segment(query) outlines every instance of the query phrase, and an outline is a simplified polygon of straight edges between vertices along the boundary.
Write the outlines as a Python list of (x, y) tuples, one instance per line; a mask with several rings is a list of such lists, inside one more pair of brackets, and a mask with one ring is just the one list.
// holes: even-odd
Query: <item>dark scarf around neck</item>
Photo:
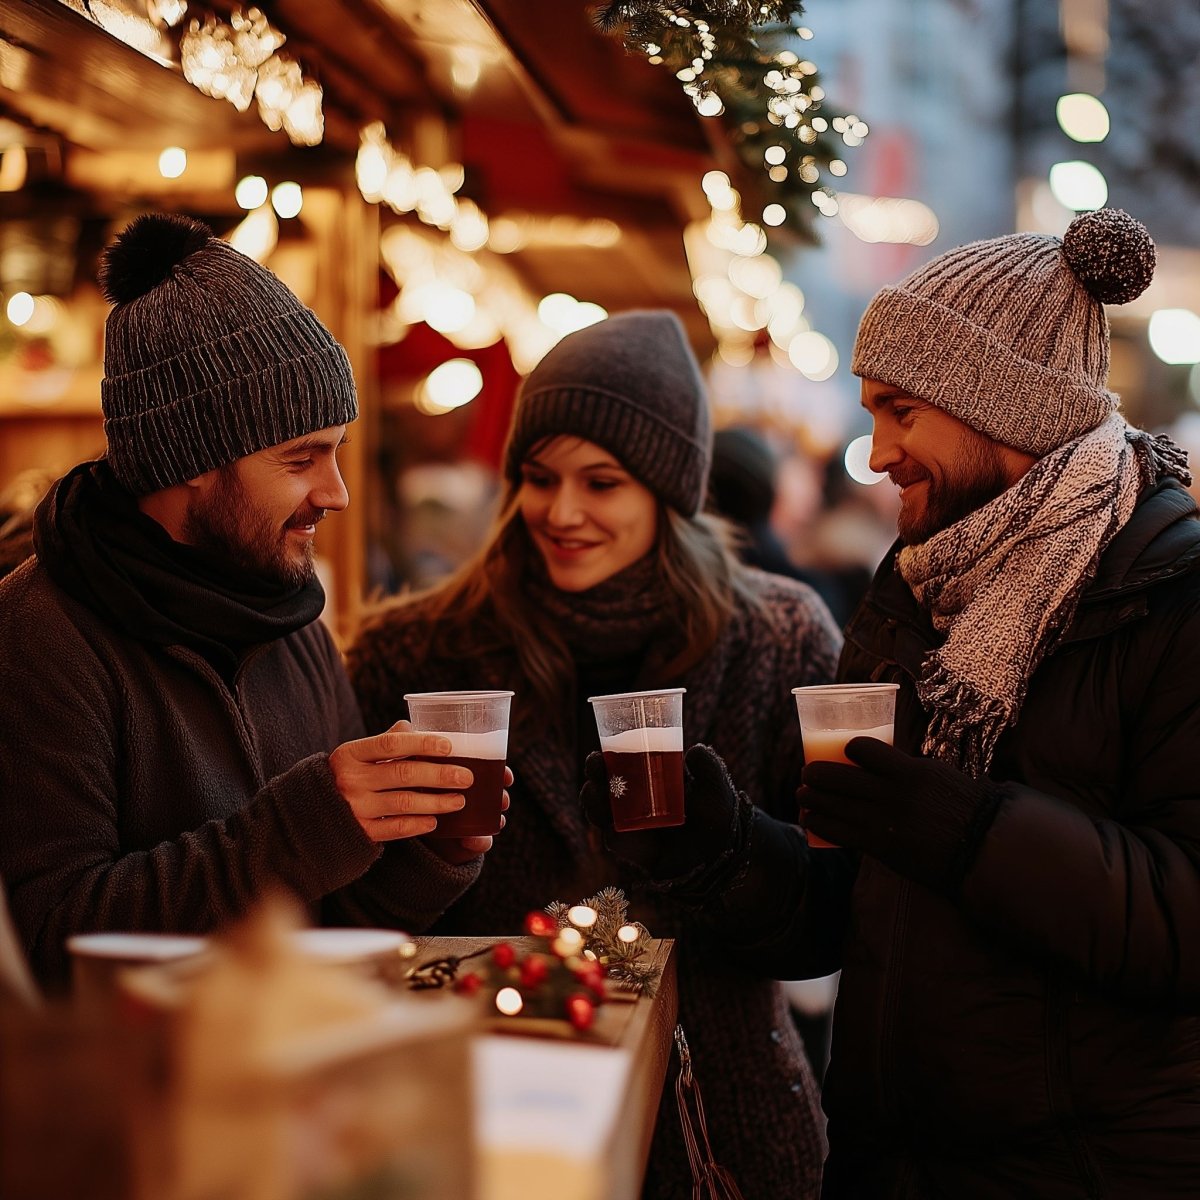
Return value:
[(299, 587), (287, 587), (264, 579), (234, 574), (230, 567), (199, 548), (175, 542), (161, 525), (140, 511), (134, 498), (115, 478), (105, 459), (78, 465), (54, 485), (35, 513), (34, 545), (37, 556), (55, 583), (71, 596), (136, 640), (166, 646), (181, 645), (200, 653), (227, 678), (231, 678), (243, 654), (252, 647), (290, 634), (315, 620), (323, 609), (324, 591), (315, 576)]

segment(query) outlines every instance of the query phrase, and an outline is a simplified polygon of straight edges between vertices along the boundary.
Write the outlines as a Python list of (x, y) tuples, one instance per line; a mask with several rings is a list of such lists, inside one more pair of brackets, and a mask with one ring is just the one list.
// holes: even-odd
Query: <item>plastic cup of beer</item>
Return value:
[[(872, 737), (891, 745), (894, 737), (895, 699), (899, 684), (894, 683), (844, 684), (799, 687), (791, 690), (796, 702), (806, 763), (821, 761), (850, 763), (844, 751), (846, 744), (855, 737)], [(835, 848), (833, 844), (806, 830), (807, 843), (814, 848)]]
[(685, 688), (670, 689), (590, 697), (608, 775), (613, 827), (617, 832), (631, 832), (684, 824), (682, 703)]
[(502, 800), (512, 691), (460, 691), (405, 694), (410, 720), (414, 731), (440, 734), (451, 741), (451, 755), (429, 761), (465, 766), (473, 773), (473, 782), (465, 791), (466, 802), (464, 808), (437, 816), (437, 828), (429, 837), (437, 839), (448, 839), (495, 835), (501, 831)]

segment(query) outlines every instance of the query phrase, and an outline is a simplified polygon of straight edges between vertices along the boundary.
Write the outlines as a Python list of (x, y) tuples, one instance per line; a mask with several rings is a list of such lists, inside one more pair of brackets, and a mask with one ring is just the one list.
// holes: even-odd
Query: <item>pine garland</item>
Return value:
[[(781, 204), (787, 213), (787, 228), (803, 239), (813, 241), (816, 213), (837, 211), (831, 180), (846, 169), (840, 158), (845, 147), (859, 144), (865, 127), (856, 118), (827, 109), (816, 65), (789, 49), (796, 41), (812, 35), (799, 24), (803, 11), (802, 0), (698, 0), (689, 4), (662, 0), (606, 0), (595, 8), (592, 16), (599, 30), (620, 40), (628, 54), (644, 54), (679, 77), (683, 88), (703, 114), (718, 96), (734, 147), (749, 170), (769, 173), (762, 190), (767, 202)], [(766, 155), (775, 146), (784, 152), (779, 161), (768, 161)]]
[[(525, 932), (538, 946), (531, 951), (502, 940), (462, 955), (445, 956), (406, 968), (403, 979), (411, 990), (450, 988), (467, 995), (481, 994), (505, 1016), (537, 1017), (568, 1021), (581, 1034), (591, 1028), (597, 1007), (606, 1000), (606, 981), (621, 990), (652, 995), (661, 969), (643, 960), (651, 937), (643, 924), (627, 921), (628, 904), (621, 890), (610, 887), (576, 907), (553, 901), (544, 912), (530, 912), (525, 919)], [(478, 960), (468, 972), (459, 971), (470, 960)]]
[[(559, 928), (577, 928), (583, 937), (583, 950), (591, 952), (605, 969), (607, 978), (620, 988), (653, 996), (660, 970), (642, 959), (649, 948), (650, 934), (643, 924), (628, 919), (628, 903), (622, 891), (615, 887), (606, 887), (596, 895), (575, 905), (553, 902), (544, 911), (557, 922)], [(591, 909), (597, 916), (591, 927), (577, 925), (570, 916), (575, 908)]]

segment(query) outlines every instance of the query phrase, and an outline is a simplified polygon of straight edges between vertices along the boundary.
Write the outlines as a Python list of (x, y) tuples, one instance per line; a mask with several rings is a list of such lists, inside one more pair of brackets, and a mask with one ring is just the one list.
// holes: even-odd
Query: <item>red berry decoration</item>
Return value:
[(456, 980), (455, 989), (459, 993), (470, 996), (475, 994), (482, 985), (482, 979), (480, 975), (474, 972), (468, 972)]
[(567, 998), (566, 1006), (569, 1023), (576, 1029), (582, 1031), (591, 1027), (595, 1018), (595, 1006), (590, 998), (581, 994), (576, 994)]
[(531, 954), (521, 963), (520, 980), (523, 987), (536, 988), (548, 978), (548, 967), (544, 958), (536, 954)]
[(550, 937), (558, 931), (558, 925), (554, 918), (545, 913), (535, 911), (529, 913), (525, 920), (525, 929), (528, 934), (539, 937)]
[(516, 952), (510, 943), (500, 943), (493, 948), (492, 955), (495, 965), (501, 969), (506, 969), (512, 966), (516, 960)]
[(575, 971), (576, 977), (590, 990), (598, 997), (603, 998), (604, 994), (604, 968), (597, 962), (589, 962)]

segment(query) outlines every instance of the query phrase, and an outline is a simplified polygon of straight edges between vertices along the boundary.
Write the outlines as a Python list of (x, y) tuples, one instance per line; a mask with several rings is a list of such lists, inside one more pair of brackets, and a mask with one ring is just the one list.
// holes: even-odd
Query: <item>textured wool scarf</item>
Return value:
[(1040, 459), (1013, 487), (922, 544), (905, 547), (896, 558), (899, 571), (946, 641), (927, 657), (917, 691), (924, 707), (932, 713), (922, 750), (978, 777), (988, 771), (999, 735), (1017, 719), (1032, 674), (1071, 622), (1084, 589), (1095, 574), (1103, 550), (1132, 515), (1141, 490), (1172, 474), (1189, 484), (1186, 454), (1165, 437), (1153, 437), (1114, 414), (1099, 426)]

